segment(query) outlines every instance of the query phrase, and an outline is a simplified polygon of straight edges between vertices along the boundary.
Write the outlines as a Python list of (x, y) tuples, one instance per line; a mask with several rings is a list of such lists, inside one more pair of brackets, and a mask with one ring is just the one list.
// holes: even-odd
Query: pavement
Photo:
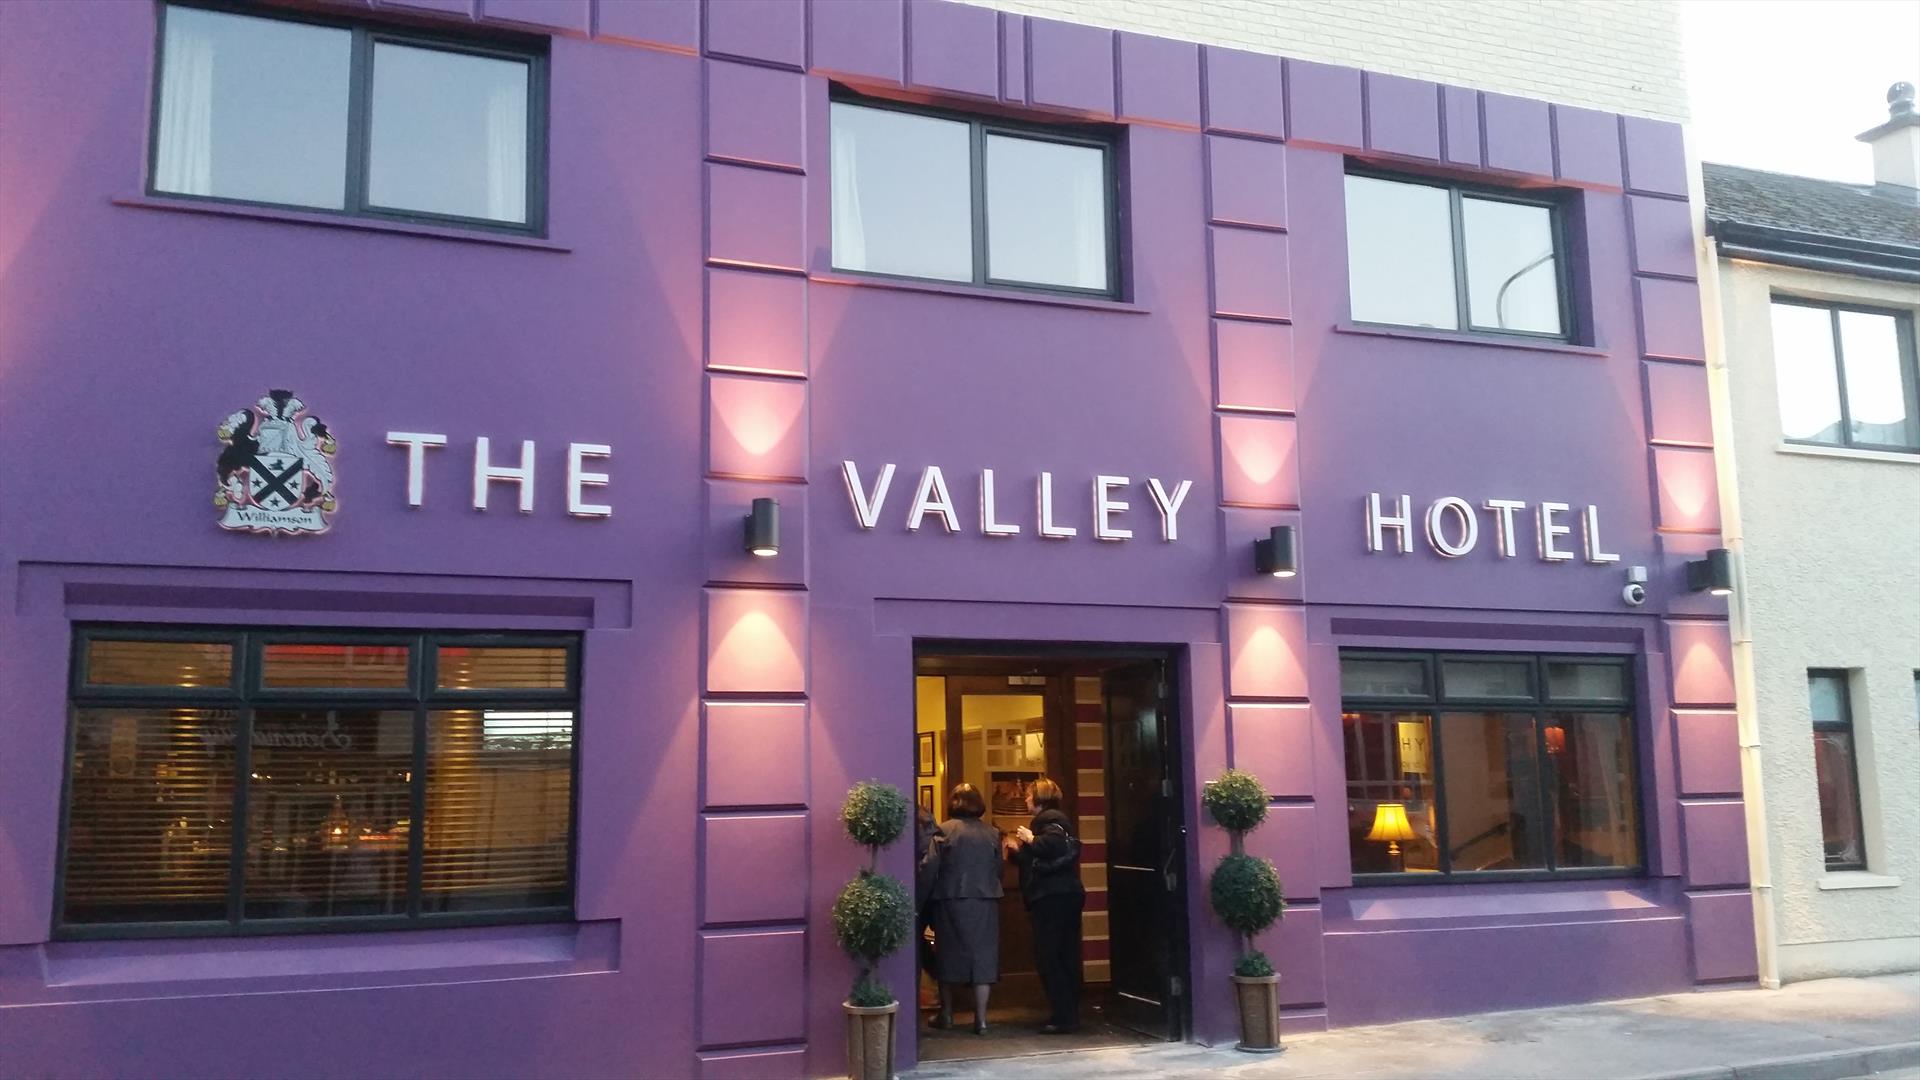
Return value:
[(1920, 1080), (1920, 973), (1906, 975), (1809, 981), (1774, 990), (1746, 989), (1696, 992), (1640, 999), (1343, 1029), (1288, 1036), (1280, 1055), (1250, 1055), (1225, 1047), (1166, 1044), (927, 1064), (906, 1075), (913, 1080), (1045, 1080), (1089, 1075), (1105, 1080), (1176, 1080), (1180, 1078), (1340, 1078), (1346, 1080), (1592, 1080), (1596, 1078), (1663, 1078), (1667, 1080), (1836, 1080), (1871, 1076), (1878, 1080)]

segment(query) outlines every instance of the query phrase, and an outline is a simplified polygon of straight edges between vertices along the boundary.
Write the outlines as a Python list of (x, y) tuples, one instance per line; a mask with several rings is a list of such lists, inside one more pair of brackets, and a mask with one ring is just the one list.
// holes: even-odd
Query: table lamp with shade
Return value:
[(1366, 838), (1370, 841), (1384, 841), (1388, 843), (1388, 853), (1394, 860), (1396, 870), (1404, 870), (1404, 862), (1399, 845), (1400, 841), (1413, 840), (1416, 836), (1407, 817), (1405, 804), (1396, 802), (1384, 802), (1377, 805), (1371, 829)]

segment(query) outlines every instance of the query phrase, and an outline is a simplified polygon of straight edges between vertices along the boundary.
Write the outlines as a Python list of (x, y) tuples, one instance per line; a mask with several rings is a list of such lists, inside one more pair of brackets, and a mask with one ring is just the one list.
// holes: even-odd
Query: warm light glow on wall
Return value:
[(720, 376), (711, 380), (711, 468), (716, 474), (775, 478), (804, 475), (803, 419), (806, 401), (806, 385), (797, 381)]
[(1298, 504), (1297, 479), (1294, 473), (1294, 430), (1291, 420), (1262, 417), (1221, 417), (1219, 427), (1223, 460), (1222, 499), (1229, 504), (1290, 507)]
[(1660, 513), (1659, 527), (1666, 530), (1693, 531), (1718, 531), (1720, 520), (1714, 457), (1711, 451), (1670, 447), (1656, 447), (1654, 451)]

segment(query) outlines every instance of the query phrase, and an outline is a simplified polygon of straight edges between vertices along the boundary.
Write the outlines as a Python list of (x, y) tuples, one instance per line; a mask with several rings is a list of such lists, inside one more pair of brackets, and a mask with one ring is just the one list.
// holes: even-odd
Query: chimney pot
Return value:
[(1860, 141), (1868, 143), (1873, 151), (1875, 184), (1889, 195), (1900, 195), (1920, 203), (1920, 111), (1916, 111), (1914, 83), (1901, 81), (1891, 85), (1886, 94), (1889, 119), (1858, 137)]
[(1890, 118), (1895, 119), (1915, 114), (1915, 85), (1903, 80), (1892, 84), (1887, 92), (1886, 99), (1888, 103)]

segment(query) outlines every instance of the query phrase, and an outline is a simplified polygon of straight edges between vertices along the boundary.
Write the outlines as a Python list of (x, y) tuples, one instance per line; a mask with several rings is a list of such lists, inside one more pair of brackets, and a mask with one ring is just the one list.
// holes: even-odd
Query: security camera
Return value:
[(1636, 582), (1627, 584), (1622, 591), (1622, 599), (1627, 605), (1638, 607), (1645, 603), (1647, 596), (1646, 586)]

